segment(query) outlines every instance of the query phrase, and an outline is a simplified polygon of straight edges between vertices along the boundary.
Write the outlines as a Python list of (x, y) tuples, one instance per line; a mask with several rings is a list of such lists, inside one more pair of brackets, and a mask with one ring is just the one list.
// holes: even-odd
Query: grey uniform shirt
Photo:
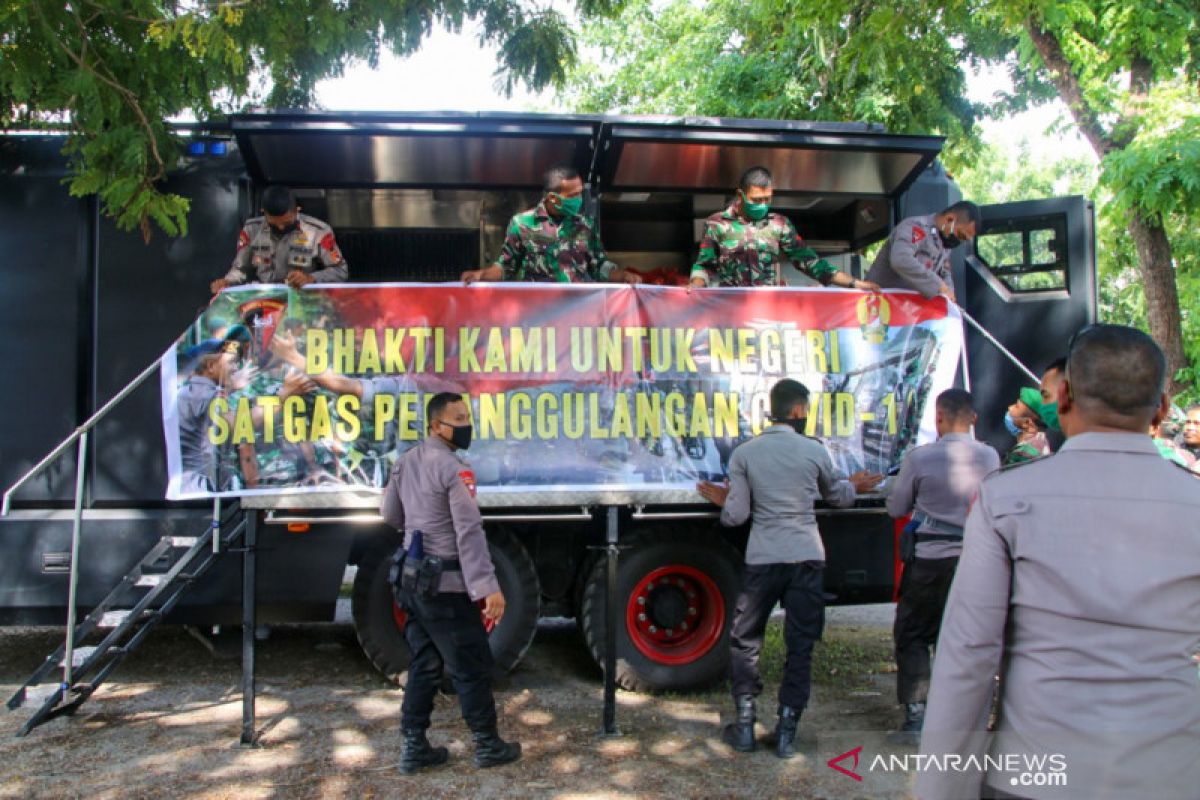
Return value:
[(408, 547), (413, 532), (419, 530), (423, 532), (423, 547), (426, 554), (459, 559), (461, 571), (444, 571), (438, 587), (441, 592), (466, 592), (472, 600), (480, 600), (499, 590), (475, 496), (475, 477), (468, 463), (456, 455), (440, 437), (429, 436), (425, 441), (404, 453), (395, 464), (383, 496), (381, 511), (385, 523), (405, 533), (404, 545)]
[[(983, 758), (996, 674), (1000, 675), (999, 721), (989, 754), (1064, 755), (1067, 786), (1055, 788), (1012, 784), (1013, 774), (988, 769), (986, 784), (1030, 798), (1194, 798), (1200, 795), (1200, 676), (1196, 659), (1200, 641), (1200, 480), (1161, 458), (1148, 434), (1089, 433), (1071, 437), (1057, 454), (987, 476), (967, 521), (965, 544), (942, 623), (921, 745), (922, 754), (958, 753)], [(915, 788), (919, 798), (980, 797), (979, 771), (920, 771)]]
[(848, 481), (836, 478), (829, 453), (819, 441), (797, 433), (788, 424), (774, 424), (756, 437), (735, 447), (729, 463), (729, 493), (720, 517), (721, 524), (736, 527), (754, 515), (744, 562), (753, 565), (824, 560), (825, 554), (814, 512), (814, 502), (819, 498), (837, 507), (851, 506), (857, 493)]
[(231, 268), (223, 278), (233, 286), (249, 282), (268, 283), (283, 283), (288, 273), (297, 270), (310, 274), (316, 282), (344, 282), (348, 276), (347, 265), (338, 247), (331, 227), (321, 220), (302, 214), (297, 214), (298, 227), (282, 236), (275, 234), (262, 216), (249, 219), (240, 233), (235, 257)]
[(915, 289), (927, 298), (936, 297), (942, 282), (953, 289), (951, 270), (950, 250), (943, 245), (934, 221), (935, 214), (906, 218), (891, 233), (872, 264), (866, 279), (876, 283), (883, 289)]
[[(915, 511), (927, 517), (961, 528), (965, 525), (969, 505), (985, 476), (1000, 467), (999, 454), (989, 445), (976, 441), (969, 434), (949, 433), (932, 443), (913, 449), (906, 455), (886, 502), (888, 514), (899, 519)], [(926, 559), (957, 557), (962, 549), (961, 541), (940, 540), (922, 541), (918, 539), (915, 556)], [(935, 527), (923, 523), (917, 532), (940, 533)]]
[(211, 403), (220, 390), (216, 383), (206, 376), (194, 374), (189, 376), (179, 390), (176, 401), (180, 444), (181, 465), (183, 470), (199, 472), (211, 478), (215, 476), (216, 456), (215, 447), (208, 438), (210, 423), (208, 416)]

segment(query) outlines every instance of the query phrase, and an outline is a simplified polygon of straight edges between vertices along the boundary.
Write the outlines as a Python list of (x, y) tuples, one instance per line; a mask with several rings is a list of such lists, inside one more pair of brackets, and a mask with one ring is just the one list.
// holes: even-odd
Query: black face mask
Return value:
[(948, 235), (939, 231), (939, 236), (944, 247), (948, 249), (953, 249), (959, 246), (964, 241), (956, 235), (952, 233)]
[(273, 233), (278, 236), (284, 236), (298, 228), (299, 224), (298, 221), (283, 227), (270, 226)]
[(807, 417), (803, 417), (799, 418), (794, 418), (778, 420), (774, 420), (777, 424), (785, 424), (791, 426), (798, 434), (805, 435), (805, 430), (807, 426)]
[(450, 441), (456, 449), (463, 450), (468, 450), (472, 440), (473, 426), (469, 424), (460, 426), (450, 425), (447, 423), (442, 423), (450, 426), (454, 430)]

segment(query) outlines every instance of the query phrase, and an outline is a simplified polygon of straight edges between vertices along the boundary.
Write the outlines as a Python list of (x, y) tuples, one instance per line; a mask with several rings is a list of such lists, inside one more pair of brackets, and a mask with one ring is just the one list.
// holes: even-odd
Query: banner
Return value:
[(839, 471), (889, 472), (912, 445), (934, 439), (932, 398), (953, 382), (962, 344), (962, 325), (955, 307), (908, 292), (868, 293), (834, 289), (773, 288), (696, 290), (648, 286), (515, 284), (360, 284), (305, 287), (251, 286), (226, 290), (163, 357), (161, 374), (170, 499), (263, 493), (273, 494), (383, 487), (396, 457), (425, 436), (424, 405), (434, 393), (449, 391), (468, 395), (475, 432), (469, 456), (480, 492), (692, 489), (698, 480), (721, 480), (734, 447), (769, 425), (769, 388), (784, 376), (801, 381), (811, 392), (807, 432), (825, 442)]

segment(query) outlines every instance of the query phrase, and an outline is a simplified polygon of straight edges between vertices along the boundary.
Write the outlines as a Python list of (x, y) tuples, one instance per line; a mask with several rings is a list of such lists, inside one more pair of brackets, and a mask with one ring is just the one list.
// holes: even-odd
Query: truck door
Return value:
[[(1097, 300), (1093, 205), (1084, 197), (1074, 196), (982, 206), (983, 226), (965, 259), (964, 291), (959, 299), (970, 314), (1039, 377), (1046, 365), (1064, 355), (1071, 334), (1097, 318)], [(1012, 437), (1004, 430), (1003, 415), (1021, 387), (1032, 382), (978, 332), (968, 327), (967, 344), (972, 389), (979, 413), (978, 436), (1003, 450), (1011, 445)]]

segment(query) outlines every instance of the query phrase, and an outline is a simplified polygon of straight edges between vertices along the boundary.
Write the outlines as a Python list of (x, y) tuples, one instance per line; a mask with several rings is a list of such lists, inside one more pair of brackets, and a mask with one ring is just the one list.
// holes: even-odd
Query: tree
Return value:
[(950, 160), (960, 159), (976, 146), (975, 119), (985, 111), (965, 100), (965, 76), (959, 64), (969, 56), (959, 44), (940, 34), (939, 9), (918, 0), (896, 0), (882, 5), (861, 0), (711, 0), (699, 3), (688, 0), (631, 0), (616, 19), (594, 21), (585, 26), (583, 38), (593, 56), (571, 70), (564, 99), (581, 111), (697, 115), (785, 119), (877, 121), (898, 132), (943, 133), (951, 138)]
[[(148, 240), (152, 221), (169, 234), (186, 233), (187, 199), (158, 189), (180, 150), (167, 120), (189, 113), (203, 122), (248, 105), (301, 108), (312, 106), (315, 85), (322, 79), (338, 75), (352, 62), (365, 61), (374, 66), (385, 48), (401, 56), (413, 53), (436, 24), (458, 31), (466, 19), (480, 23), (482, 44), (498, 48), (497, 79), (507, 92), (520, 82), (536, 89), (560, 84), (575, 53), (574, 35), (563, 13), (523, 0), (101, 0), (71, 0), (65, 3), (13, 0), (0, 3), (0, 44), (5, 69), (0, 70), (0, 125), (6, 128), (60, 127), (69, 130), (70, 190), (76, 196), (98, 194), (104, 209), (124, 229), (139, 227)], [(621, 0), (576, 0), (576, 10), (582, 18), (614, 12)]]
[[(589, 24), (584, 38), (600, 56), (573, 69), (567, 96), (586, 109), (884, 122), (893, 131), (943, 133), (949, 137), (946, 158), (951, 168), (970, 164), (980, 145), (975, 121), (983, 115), (999, 116), (1059, 97), (1067, 105), (1073, 122), (1095, 150), (1111, 207), (1103, 211), (1119, 215), (1133, 245), (1150, 330), (1167, 355), (1174, 393), (1195, 376), (1184, 345), (1180, 283), (1193, 284), (1198, 264), (1174, 259), (1171, 232), (1192, 230), (1200, 208), (1200, 13), (1193, 0), (1160, 0), (1144, 4), (1102, 0), (946, 0), (930, 4), (901, 0), (727, 0), (656, 2), (631, 2), (616, 20)], [(982, 64), (1004, 67), (1012, 79), (1013, 90), (988, 107), (972, 106), (962, 98), (967, 67)]]

